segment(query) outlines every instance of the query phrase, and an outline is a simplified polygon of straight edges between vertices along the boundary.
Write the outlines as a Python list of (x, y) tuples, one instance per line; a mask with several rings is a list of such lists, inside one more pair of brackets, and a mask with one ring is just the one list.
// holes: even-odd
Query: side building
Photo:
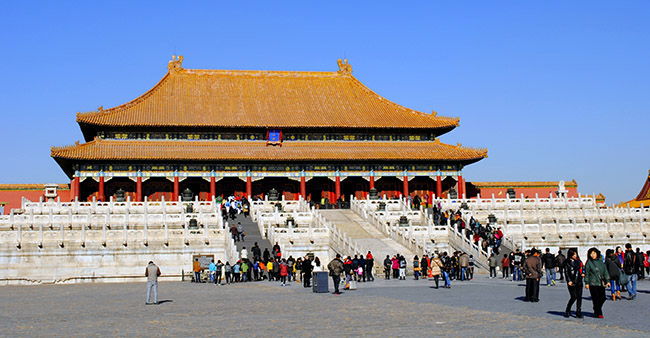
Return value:
[(442, 143), (438, 138), (459, 125), (459, 119), (419, 112), (394, 103), (373, 92), (354, 77), (347, 61), (338, 60), (339, 71), (330, 72), (203, 70), (182, 68), (183, 57), (179, 56), (169, 62), (167, 74), (150, 90), (132, 101), (116, 107), (76, 115), (86, 142), (63, 147), (52, 147), (51, 154), (71, 180), (69, 198), (81, 200), (106, 200), (121, 190), (134, 201), (169, 199), (177, 200), (182, 192), (191, 192), (194, 198), (209, 200), (218, 196), (265, 196), (273, 188), (287, 199), (303, 198), (320, 203), (347, 200), (350, 196), (365, 197), (373, 187), (388, 197), (411, 194), (444, 196), (449, 192), (461, 197), (466, 193), (462, 172), (464, 167), (487, 157), (487, 150)]

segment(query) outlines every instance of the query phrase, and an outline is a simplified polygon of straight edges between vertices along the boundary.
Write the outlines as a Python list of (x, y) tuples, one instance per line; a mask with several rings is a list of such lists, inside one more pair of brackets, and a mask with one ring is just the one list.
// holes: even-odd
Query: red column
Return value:
[(246, 181), (246, 191), (247, 197), (249, 200), (252, 196), (252, 178), (249, 176), (247, 176)]
[(80, 197), (80, 179), (79, 177), (75, 177), (74, 179), (75, 193), (73, 197), (79, 199)]
[(375, 186), (375, 179), (374, 175), (371, 175), (369, 178), (369, 189), (373, 189)]
[(436, 194), (437, 198), (441, 198), (442, 192), (442, 188), (441, 177), (442, 176), (438, 175), (436, 177)]
[(173, 189), (173, 195), (172, 197), (174, 201), (178, 201), (179, 195), (179, 177), (175, 176), (174, 178)]
[(215, 177), (211, 177), (210, 180), (210, 193), (211, 199), (214, 199), (216, 196), (216, 181)]
[(73, 177), (70, 183), (70, 199), (73, 200), (74, 200), (77, 195), (75, 182), (76, 178)]
[(338, 200), (341, 195), (340, 178), (340, 177), (337, 173), (337, 175), (335, 178), (335, 193), (336, 201), (338, 201)]
[(136, 179), (136, 201), (138, 202), (142, 202), (143, 199), (142, 194), (142, 177), (138, 176)]
[(307, 199), (306, 192), (306, 180), (304, 176), (301, 176), (300, 179), (300, 195), (305, 199)]
[(458, 192), (459, 198), (463, 198), (464, 188), (464, 182), (461, 174), (460, 176), (459, 174), (458, 179)]
[(105, 180), (103, 176), (100, 176), (99, 179), (98, 196), (98, 200), (103, 202), (104, 200), (105, 202)]
[(409, 195), (408, 178), (407, 174), (406, 176), (405, 174), (403, 177), (403, 196), (406, 197)]

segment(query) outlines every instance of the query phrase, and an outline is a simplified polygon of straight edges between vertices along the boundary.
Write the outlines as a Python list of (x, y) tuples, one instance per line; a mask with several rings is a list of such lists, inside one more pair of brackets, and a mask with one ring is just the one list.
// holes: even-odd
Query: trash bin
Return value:
[(327, 293), (329, 292), (328, 285), (328, 272), (324, 271), (316, 271), (318, 272), (313, 272), (312, 280), (312, 284), (313, 292), (318, 293)]

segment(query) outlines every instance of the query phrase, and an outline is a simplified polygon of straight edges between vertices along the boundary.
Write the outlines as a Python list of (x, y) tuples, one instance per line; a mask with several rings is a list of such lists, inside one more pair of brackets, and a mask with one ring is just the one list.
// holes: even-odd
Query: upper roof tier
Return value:
[(284, 142), (281, 147), (267, 146), (265, 141), (231, 141), (165, 140), (110, 140), (97, 137), (92, 141), (82, 144), (60, 147), (52, 147), (50, 155), (56, 159), (78, 160), (175, 161), (299, 161), (378, 161), (392, 160), (403, 161), (456, 161), (468, 164), (487, 157), (487, 150), (464, 147), (459, 144), (455, 145), (444, 144), (438, 140), (417, 142), (397, 141), (393, 142), (383, 141), (298, 141)]
[(201, 127), (323, 128), (398, 128), (439, 129), (439, 134), (447, 132), (460, 124), (458, 118), (444, 117), (412, 110), (392, 102), (373, 92), (353, 76), (350, 64), (339, 60), (339, 71), (333, 72), (202, 70), (182, 68), (182, 56), (169, 62), (167, 74), (152, 89), (130, 102), (113, 108), (86, 113), (77, 113), (77, 121), (83, 127), (96, 126), (92, 129), (104, 127)]

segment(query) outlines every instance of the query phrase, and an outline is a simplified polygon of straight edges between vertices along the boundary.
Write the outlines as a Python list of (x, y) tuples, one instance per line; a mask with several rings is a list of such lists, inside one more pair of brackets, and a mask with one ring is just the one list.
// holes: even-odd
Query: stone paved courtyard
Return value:
[(524, 291), (523, 284), (497, 279), (491, 280), (483, 275), (470, 282), (454, 282), (452, 289), (431, 289), (428, 281), (377, 280), (373, 283), (360, 283), (358, 290), (346, 292), (342, 295), (316, 294), (295, 283), (283, 288), (276, 282), (260, 282), (218, 287), (212, 284), (194, 284), (187, 282), (164, 282), (159, 285), (160, 305), (144, 306), (145, 283), (25, 286), (2, 287), (0, 293), (1, 316), (0, 331), (2, 336), (205, 336), (289, 336), (322, 337), (360, 336), (388, 337), (473, 336), (599, 337), (603, 336), (646, 337), (650, 336), (650, 281), (639, 282), (639, 295), (636, 301), (605, 302), (604, 308), (605, 320), (591, 318), (591, 302), (586, 298), (583, 307), (586, 317), (582, 320), (561, 317), (567, 297), (566, 284), (551, 287), (541, 286), (539, 303), (528, 303), (521, 301)]

